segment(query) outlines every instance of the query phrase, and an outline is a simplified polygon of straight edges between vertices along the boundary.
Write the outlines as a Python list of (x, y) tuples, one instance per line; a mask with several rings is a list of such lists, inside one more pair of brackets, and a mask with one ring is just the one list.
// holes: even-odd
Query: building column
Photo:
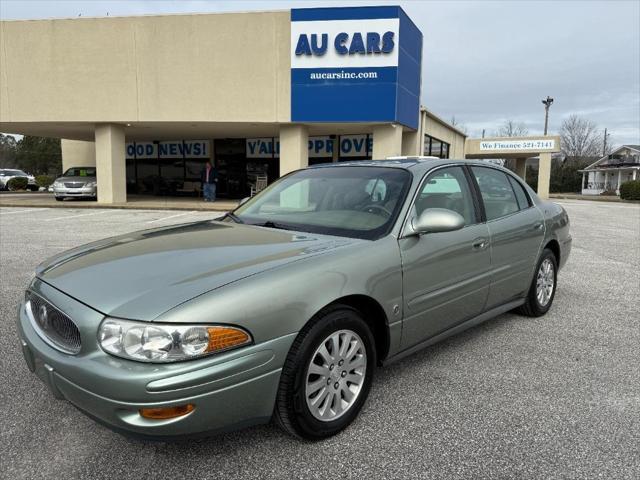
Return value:
[(551, 171), (551, 153), (545, 152), (547, 153), (540, 153), (539, 158), (538, 180), (537, 193), (540, 198), (545, 200), (549, 198), (550, 175)]
[(339, 161), (340, 155), (340, 136), (336, 134), (332, 140), (332, 163), (335, 163)]
[(523, 180), (525, 180), (526, 174), (526, 158), (517, 158), (516, 161), (515, 169), (515, 173)]
[(378, 125), (373, 127), (373, 147), (372, 160), (382, 160), (392, 156), (398, 156), (402, 155), (402, 126), (394, 124), (387, 124), (383, 125)]
[(637, 177), (637, 171), (635, 168), (633, 171), (633, 180), (635, 181)]
[(109, 204), (126, 202), (126, 172), (125, 149), (125, 141), (124, 126), (117, 124), (98, 124), (95, 128), (95, 144), (98, 202)]
[(585, 185), (585, 172), (582, 172), (581, 190), (581, 191), (585, 189), (586, 188)]
[(618, 176), (616, 193), (619, 194), (619, 192), (622, 180), (622, 170), (619, 169), (618, 172)]
[(308, 166), (308, 131), (306, 125), (294, 124), (284, 124), (280, 126), (280, 176), (283, 176), (291, 172)]
[(95, 142), (91, 141), (83, 141), (64, 139), (61, 139), (62, 167), (63, 172), (72, 167), (87, 167), (96, 165), (96, 153)]
[[(406, 131), (402, 133), (401, 155), (405, 156), (421, 156), (420, 147), (419, 136), (419, 131)], [(396, 128), (401, 129), (401, 126)]]

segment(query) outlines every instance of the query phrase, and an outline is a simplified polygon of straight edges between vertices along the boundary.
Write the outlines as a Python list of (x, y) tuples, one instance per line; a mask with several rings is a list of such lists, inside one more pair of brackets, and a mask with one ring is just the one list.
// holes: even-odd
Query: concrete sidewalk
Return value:
[(159, 210), (219, 211), (229, 211), (235, 209), (238, 204), (238, 200), (231, 200), (221, 199), (211, 203), (192, 197), (158, 197), (138, 195), (129, 195), (127, 203), (113, 204), (100, 204), (94, 201), (77, 199), (69, 199), (61, 202), (55, 200), (53, 194), (45, 193), (4, 193), (0, 194), (0, 207), (36, 207), (59, 208), (107, 208), (130, 209)]
[(583, 200), (591, 201), (614, 202), (625, 202), (617, 196), (611, 195), (604, 196), (598, 195), (583, 195), (575, 193), (550, 193), (549, 196), (550, 199), (560, 199)]

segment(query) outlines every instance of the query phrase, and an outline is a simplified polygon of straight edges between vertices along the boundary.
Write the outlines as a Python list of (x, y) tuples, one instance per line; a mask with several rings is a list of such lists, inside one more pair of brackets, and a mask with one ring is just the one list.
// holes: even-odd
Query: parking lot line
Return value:
[(35, 211), (48, 210), (50, 209), (46, 208), (37, 208), (35, 209), (24, 209), (20, 210), (4, 211), (0, 211), (0, 215), (7, 215), (21, 213), (30, 213)]
[(105, 210), (98, 212), (94, 212), (76, 215), (62, 216), (43, 220), (45, 221), (53, 221), (57, 220), (70, 219), (87, 216), (93, 216), (112, 212), (114, 210)]
[(154, 223), (165, 220), (182, 216), (197, 213), (194, 211), (189, 211), (191, 212), (187, 212), (179, 214), (169, 216), (145, 222), (148, 223)]

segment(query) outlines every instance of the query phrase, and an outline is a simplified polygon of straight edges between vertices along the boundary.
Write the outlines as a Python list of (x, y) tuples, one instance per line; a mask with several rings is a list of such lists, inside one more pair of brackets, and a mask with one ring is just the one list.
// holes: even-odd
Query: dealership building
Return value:
[(423, 34), (399, 6), (293, 9), (288, 11), (124, 17), (86, 18), (0, 22), (0, 132), (62, 138), (63, 168), (96, 165), (100, 203), (126, 203), (127, 193), (176, 194), (197, 192), (203, 164), (209, 159), (219, 171), (219, 196), (230, 198), (244, 198), (259, 177), (272, 181), (288, 172), (318, 163), (384, 158), (401, 155), (431, 155), (443, 158), (517, 158), (517, 171), (523, 176), (526, 157), (540, 155), (539, 194), (547, 197), (551, 154), (560, 150), (559, 137), (472, 139), (420, 105), (421, 91), (429, 86), (421, 80)]

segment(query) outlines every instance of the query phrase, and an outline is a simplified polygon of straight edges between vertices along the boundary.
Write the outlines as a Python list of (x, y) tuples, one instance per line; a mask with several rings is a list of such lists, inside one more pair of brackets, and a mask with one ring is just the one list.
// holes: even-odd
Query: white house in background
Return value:
[(581, 171), (583, 176), (582, 183), (582, 195), (597, 195), (607, 191), (615, 191), (619, 196), (619, 188), (622, 183), (632, 180), (640, 179), (640, 145), (623, 145), (615, 150), (610, 154), (601, 158)]

